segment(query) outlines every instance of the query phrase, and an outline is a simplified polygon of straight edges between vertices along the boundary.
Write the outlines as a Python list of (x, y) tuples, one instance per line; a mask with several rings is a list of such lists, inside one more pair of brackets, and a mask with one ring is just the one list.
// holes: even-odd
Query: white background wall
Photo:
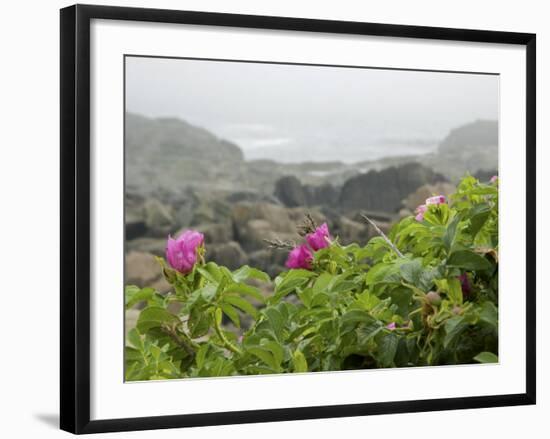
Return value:
[[(0, 287), (0, 432), (3, 437), (59, 437), (66, 434), (57, 430), (58, 406), (58, 313), (59, 252), (58, 213), (59, 209), (58, 118), (59, 30), (58, 9), (71, 2), (26, 0), (18, 2), (4, 2), (1, 13), (0, 120), (0, 268), (3, 283)], [(500, 0), (443, 2), (439, 0), (407, 0), (379, 2), (352, 1), (220, 0), (94, 1), (89, 3), (333, 19), (512, 31), (537, 33), (538, 191), (538, 393), (538, 406), (367, 417), (130, 433), (111, 437), (188, 437), (192, 438), (235, 437), (341, 437), (414, 438), (441, 437), (445, 438), (516, 437), (537, 433), (542, 437), (550, 431), (550, 381), (546, 375), (549, 357), (548, 340), (550, 328), (544, 310), (548, 303), (543, 277), (550, 261), (546, 247), (550, 244), (549, 233), (544, 229), (550, 210), (544, 201), (549, 201), (550, 180), (545, 174), (550, 158), (546, 145), (549, 139), (550, 129), (544, 122), (550, 119), (550, 87), (546, 79), (550, 77), (550, 16), (543, 1), (530, 0), (507, 2)], [(446, 385), (427, 381), (426, 385)]]

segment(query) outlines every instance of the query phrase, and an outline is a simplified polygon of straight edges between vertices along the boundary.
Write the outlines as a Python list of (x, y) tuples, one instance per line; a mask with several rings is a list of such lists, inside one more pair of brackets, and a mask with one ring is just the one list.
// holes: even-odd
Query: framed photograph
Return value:
[(61, 10), (61, 428), (74, 433), (87, 433), (535, 404), (535, 34), (182, 11), (75, 5)]

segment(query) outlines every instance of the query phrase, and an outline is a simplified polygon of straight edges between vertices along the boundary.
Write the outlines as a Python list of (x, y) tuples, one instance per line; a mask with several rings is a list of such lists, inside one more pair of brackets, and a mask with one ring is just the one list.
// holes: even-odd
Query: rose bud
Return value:
[(434, 205), (445, 204), (446, 202), (446, 197), (442, 195), (437, 195), (439, 196), (434, 196), (427, 199), (426, 200), (426, 205)]
[(330, 239), (328, 227), (326, 223), (323, 224), (316, 228), (315, 231), (307, 235), (306, 236), (306, 240), (310, 247), (315, 251), (328, 247), (330, 244)]
[(456, 305), (455, 305), (452, 310), (452, 313), (455, 315), (460, 315), (462, 312), (462, 308)]
[(178, 238), (174, 239), (169, 235), (166, 248), (166, 258), (170, 266), (177, 271), (183, 274), (186, 274), (192, 271), (198, 259), (198, 249), (204, 242), (204, 237), (201, 233), (191, 230), (185, 230)]
[(498, 177), (499, 176), (495, 175), (491, 177), (490, 182), (492, 184), (496, 184), (498, 181)]
[(461, 284), (462, 294), (463, 292), (463, 297), (467, 297), (471, 294), (472, 290), (472, 288), (467, 274), (463, 272), (458, 278)]
[(437, 292), (431, 291), (426, 294), (426, 298), (427, 300), (431, 305), (438, 306), (440, 305), (442, 300), (440, 295)]
[(394, 322), (392, 322), (386, 325), (387, 330), (388, 329), (391, 330), (395, 330), (396, 328), (396, 323)]
[(415, 212), (416, 214), (415, 219), (420, 222), (422, 222), (424, 218), (424, 214), (427, 210), (427, 206), (425, 205), (420, 205), (416, 208)]
[(311, 251), (305, 243), (291, 250), (289, 254), (285, 265), (289, 268), (294, 269), (300, 268), (310, 270), (312, 267), (313, 255)]

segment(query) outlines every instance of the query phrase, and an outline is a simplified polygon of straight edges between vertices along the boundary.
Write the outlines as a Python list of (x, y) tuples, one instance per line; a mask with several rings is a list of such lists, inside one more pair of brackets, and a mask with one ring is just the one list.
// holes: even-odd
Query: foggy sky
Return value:
[(270, 137), (277, 144), (277, 139), (298, 138), (305, 132), (318, 132), (320, 139), (350, 135), (350, 139), (442, 139), (452, 128), (479, 119), (498, 119), (498, 76), (488, 75), (305, 66), (170, 59), (126, 57), (126, 110), (154, 117), (165, 116), (178, 117), (238, 143), (245, 152), (268, 146)]

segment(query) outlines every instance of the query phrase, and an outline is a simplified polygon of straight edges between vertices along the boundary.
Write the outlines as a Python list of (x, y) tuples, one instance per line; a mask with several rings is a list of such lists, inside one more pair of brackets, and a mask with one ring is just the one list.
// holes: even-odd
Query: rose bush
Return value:
[[(139, 380), (375, 368), (493, 362), (498, 360), (498, 186), (495, 180), (486, 185), (467, 175), (460, 183), (455, 194), (448, 199), (438, 196), (427, 199), (415, 216), (406, 217), (393, 226), (388, 236), (375, 236), (364, 246), (353, 244), (344, 246), (330, 236), (326, 223), (316, 228), (311, 225), (302, 233), (306, 241), (291, 250), (287, 262), (288, 270), (271, 280), (267, 274), (246, 265), (234, 271), (207, 261), (202, 235), (190, 230), (175, 239), (168, 238), (167, 261), (159, 257), (160, 267), (173, 290), (164, 296), (151, 288), (126, 287), (126, 308), (142, 305), (136, 327), (129, 331), (125, 356), (127, 380)], [(244, 320), (253, 322), (241, 328)]]

